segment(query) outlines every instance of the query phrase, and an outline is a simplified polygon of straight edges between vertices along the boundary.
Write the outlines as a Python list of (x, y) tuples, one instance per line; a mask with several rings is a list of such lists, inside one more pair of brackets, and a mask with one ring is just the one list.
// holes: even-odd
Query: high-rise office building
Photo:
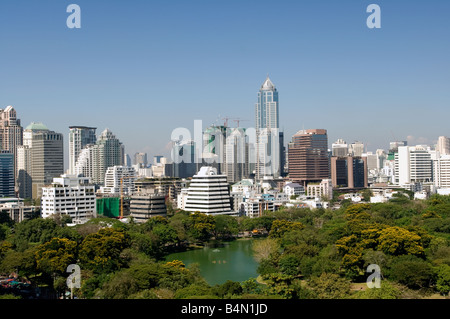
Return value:
[(17, 174), (16, 187), (18, 189), (20, 198), (33, 198), (32, 187), (32, 156), (33, 136), (40, 132), (45, 132), (49, 131), (47, 127), (42, 123), (38, 122), (31, 122), (23, 131), (23, 145), (17, 147), (17, 165), (16, 170)]
[(197, 171), (198, 164), (198, 160), (196, 157), (195, 146), (195, 142), (191, 140), (182, 140), (180, 141), (175, 141), (172, 146), (171, 155), (173, 162), (171, 165), (165, 165), (168, 166), (172, 166), (171, 172), (171, 176), (175, 177), (182, 178), (192, 177)]
[(92, 127), (80, 126), (70, 126), (69, 129), (70, 130), (69, 135), (69, 173), (73, 175), (75, 171), (75, 167), (78, 157), (81, 152), (87, 145), (96, 143), (96, 128)]
[(232, 129), (225, 126), (227, 125), (219, 126), (213, 125), (205, 129), (203, 133), (203, 148), (201, 151), (202, 157), (202, 161), (201, 165), (215, 167), (219, 174), (224, 174), (226, 169), (226, 144), (227, 132)]
[(305, 186), (310, 182), (319, 182), (323, 179), (328, 179), (329, 177), (328, 137), (326, 129), (311, 129), (307, 130), (300, 130), (293, 136), (291, 141), (288, 146), (289, 178)]
[(280, 176), (284, 166), (281, 162), (283, 150), (283, 138), (280, 133), (279, 118), (279, 107), (278, 92), (268, 75), (258, 93), (258, 99), (255, 108), (256, 130), (256, 156), (255, 175), (258, 180), (262, 178), (266, 175), (270, 175), (276, 177)]
[(27, 145), (22, 145), (17, 147), (17, 186), (20, 198), (32, 198), (32, 179), (31, 175), (32, 163), (32, 149)]
[(249, 166), (248, 141), (247, 137), (245, 133), (245, 129), (241, 128), (233, 128), (230, 134), (226, 140), (226, 162), (225, 171), (228, 183), (234, 183), (249, 177)]
[(11, 151), (7, 150), (1, 150), (0, 153), (0, 197), (16, 197), (15, 192), (15, 187), (14, 166), (14, 155)]
[(53, 131), (39, 131), (32, 135), (32, 146), (31, 150), (32, 160), (31, 158), (32, 166), (31, 172), (32, 182), (32, 197), (37, 198), (41, 197), (42, 191), (42, 187), (51, 183), (55, 177), (58, 177), (64, 173), (63, 136), (61, 133), (57, 133)]
[(361, 188), (368, 187), (368, 176), (367, 157), (359, 157), (347, 156), (345, 157), (331, 157), (331, 166), (330, 164), (332, 186), (336, 187)]

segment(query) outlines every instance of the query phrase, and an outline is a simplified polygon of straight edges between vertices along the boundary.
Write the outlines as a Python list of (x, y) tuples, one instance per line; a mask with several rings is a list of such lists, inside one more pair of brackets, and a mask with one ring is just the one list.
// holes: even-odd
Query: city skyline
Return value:
[[(314, 3), (281, 1), (274, 5), (269, 1), (228, 2), (224, 4), (195, 1), (188, 4), (181, 2), (135, 2), (132, 7), (124, 2), (109, 2), (107, 7), (98, 3), (76, 1), (82, 11), (82, 29), (70, 30), (65, 26), (66, 4), (56, 4), (50, 1), (35, 3), (31, 1), (3, 1), (0, 5), (0, 39), (5, 48), (0, 55), (0, 66), (4, 75), (0, 81), (0, 109), (12, 104), (25, 127), (32, 122), (43, 122), (49, 129), (64, 134), (65, 163), (67, 169), (69, 126), (93, 126), (100, 130), (110, 128), (124, 144), (126, 153), (146, 152), (150, 157), (161, 154), (169, 156), (170, 133), (177, 127), (193, 128), (194, 120), (202, 120), (204, 129), (212, 124), (223, 124), (223, 117), (242, 118), (242, 127), (255, 127), (254, 114), (255, 96), (268, 73), (280, 93), (280, 129), (285, 133), (285, 145), (299, 129), (326, 128), (329, 135), (329, 146), (340, 137), (348, 142), (361, 141), (373, 152), (378, 148), (387, 149), (390, 141), (407, 140), (409, 145), (420, 144), (434, 145), (440, 135), (449, 135), (445, 119), (449, 114), (449, 45), (443, 41), (450, 30), (446, 20), (449, 4), (436, 1), (428, 2), (418, 1), (398, 2), (376, 1), (382, 9), (382, 29), (368, 29), (365, 23), (368, 14), (365, 10), (369, 3), (319, 1)], [(260, 44), (268, 43), (263, 51)]]

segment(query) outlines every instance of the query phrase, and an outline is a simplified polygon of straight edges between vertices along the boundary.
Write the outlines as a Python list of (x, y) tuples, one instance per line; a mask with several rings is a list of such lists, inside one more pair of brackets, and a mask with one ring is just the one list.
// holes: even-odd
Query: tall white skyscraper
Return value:
[(267, 76), (258, 93), (258, 100), (255, 106), (256, 118), (256, 129), (261, 129), (265, 128), (272, 129), (279, 129), (279, 113), (278, 92), (276, 88), (268, 76)]
[(105, 129), (98, 138), (95, 144), (88, 144), (81, 152), (76, 163), (74, 171), (75, 174), (83, 174), (83, 176), (91, 178), (93, 183), (103, 185), (107, 168), (119, 165), (123, 165), (124, 153), (124, 148), (122, 144), (109, 129)]
[(258, 93), (258, 99), (255, 107), (256, 129), (256, 155), (255, 176), (258, 181), (265, 175), (269, 175), (277, 177), (281, 174), (281, 153), (282, 145), (279, 145), (283, 138), (280, 138), (279, 115), (279, 111), (278, 92), (268, 75)]

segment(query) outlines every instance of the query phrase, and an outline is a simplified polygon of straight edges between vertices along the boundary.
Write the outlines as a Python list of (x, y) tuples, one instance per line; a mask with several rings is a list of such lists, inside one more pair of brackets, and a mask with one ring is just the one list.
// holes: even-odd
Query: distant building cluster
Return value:
[[(156, 155), (151, 159), (146, 152), (137, 152), (131, 156), (125, 152), (125, 146), (113, 132), (106, 128), (97, 136), (97, 128), (88, 126), (70, 126), (68, 132), (68, 170), (64, 170), (64, 134), (50, 130), (44, 123), (34, 122), (23, 128), (14, 108), (10, 106), (0, 110), (0, 211), (5, 211), (17, 222), (39, 213), (44, 217), (65, 214), (71, 217), (74, 224), (84, 222), (97, 215), (124, 219), (131, 218), (141, 223), (154, 216), (165, 216), (169, 208), (195, 212), (254, 217), (262, 216), (265, 211), (275, 211), (282, 207), (303, 207), (316, 208), (329, 207), (337, 191), (342, 198), (356, 202), (364, 200), (360, 190), (371, 189), (370, 202), (385, 202), (402, 188), (414, 193), (414, 198), (423, 199), (434, 193), (450, 194), (450, 138), (440, 135), (436, 145), (408, 145), (406, 141), (392, 141), (387, 150), (378, 149), (374, 152), (367, 151), (365, 144), (359, 140), (349, 144), (341, 138), (329, 145), (327, 129), (319, 128), (298, 130), (286, 143), (279, 121), (279, 93), (268, 76), (259, 89), (255, 106), (255, 128), (240, 127), (241, 118), (223, 118), (223, 124), (214, 124), (203, 130), (201, 140), (182, 139), (173, 141), (170, 157)], [(228, 124), (235, 121), (236, 126)]]

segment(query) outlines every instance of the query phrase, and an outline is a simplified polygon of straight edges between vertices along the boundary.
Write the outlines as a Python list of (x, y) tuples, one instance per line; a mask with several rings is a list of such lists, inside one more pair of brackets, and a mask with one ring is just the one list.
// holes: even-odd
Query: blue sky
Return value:
[[(254, 128), (254, 108), (259, 88), (268, 73), (278, 90), (280, 98), (280, 122), (287, 141), (298, 129), (323, 128), (328, 129), (329, 145), (340, 137), (351, 143), (357, 140), (367, 143), (369, 151), (388, 147), (390, 140), (408, 140), (411, 144), (436, 142), (438, 135), (449, 135), (450, 95), (450, 1), (352, 0), (276, 0), (233, 0), (227, 1), (205, 0), (138, 0), (126, 1), (42, 0), (38, 1), (2, 0), (0, 4), (0, 107), (15, 106), (24, 127), (33, 121), (42, 121), (51, 129), (65, 134), (67, 147), (68, 126), (73, 125), (96, 126), (99, 134), (105, 128), (112, 130), (125, 145), (127, 153), (145, 151), (151, 156), (159, 154), (169, 155), (166, 150), (173, 129), (183, 127), (193, 130), (194, 120), (203, 120), (203, 126), (223, 123), (222, 117), (241, 118), (241, 126)], [(381, 6), (381, 29), (368, 29), (366, 8), (371, 2)], [(81, 8), (81, 29), (68, 29), (66, 6), (76, 2)]]

